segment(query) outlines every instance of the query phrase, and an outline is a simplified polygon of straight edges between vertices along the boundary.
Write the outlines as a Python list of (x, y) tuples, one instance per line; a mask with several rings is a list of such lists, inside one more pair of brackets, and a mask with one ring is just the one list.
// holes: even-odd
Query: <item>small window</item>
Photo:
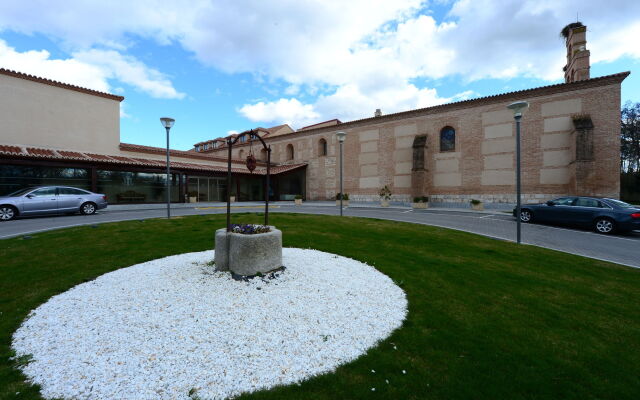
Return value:
[(452, 127), (448, 126), (442, 129), (440, 133), (440, 152), (449, 151), (455, 151), (455, 131)]
[(245, 151), (244, 150), (240, 150), (239, 153), (239, 158), (242, 158), (240, 159), (244, 158)]
[(240, 137), (240, 143), (245, 143), (247, 138), (247, 137), (248, 136), (244, 135)]
[(559, 206), (572, 206), (575, 200), (575, 198), (571, 197), (564, 197), (566, 198), (561, 198), (553, 200), (554, 205)]
[(58, 194), (61, 195), (85, 195), (90, 194), (87, 192), (79, 189), (73, 188), (61, 187), (63, 188), (58, 188)]
[(294, 158), (294, 148), (292, 144), (288, 144), (286, 148), (286, 152), (287, 160), (293, 160)]
[(319, 156), (326, 156), (327, 154), (327, 143), (325, 139), (323, 138), (322, 137), (319, 141)]
[(204, 150), (207, 150), (208, 148), (208, 144), (204, 144)]
[(200, 146), (195, 146), (195, 151), (198, 152), (200, 151)]
[(43, 188), (30, 193), (33, 195), (37, 197), (42, 197), (55, 196), (56, 194), (56, 188)]
[(576, 201), (575, 206), (584, 207), (591, 207), (596, 208), (601, 207), (600, 203), (596, 200), (595, 199), (583, 198), (578, 198)]
[(218, 148), (219, 144), (220, 143), (216, 141), (216, 142), (213, 143), (213, 147), (216, 148)]

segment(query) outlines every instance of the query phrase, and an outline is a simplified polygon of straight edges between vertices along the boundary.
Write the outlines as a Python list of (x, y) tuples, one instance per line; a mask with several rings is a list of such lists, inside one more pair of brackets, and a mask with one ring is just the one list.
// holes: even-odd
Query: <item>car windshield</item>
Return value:
[(607, 199), (607, 201), (618, 207), (623, 208), (636, 208), (636, 207), (632, 205), (622, 201), (613, 199)]
[(18, 197), (23, 195), (35, 189), (33, 188), (24, 188), (26, 189), (21, 189), (12, 193), (8, 194), (7, 197)]

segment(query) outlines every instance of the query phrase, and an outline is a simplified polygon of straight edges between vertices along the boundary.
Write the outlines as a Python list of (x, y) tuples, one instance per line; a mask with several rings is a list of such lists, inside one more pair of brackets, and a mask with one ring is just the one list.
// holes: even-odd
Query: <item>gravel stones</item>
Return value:
[(21, 368), (32, 382), (40, 385), (44, 398), (90, 399), (189, 399), (190, 395), (205, 399), (220, 399), (279, 385), (299, 382), (312, 376), (332, 371), (340, 365), (354, 360), (402, 325), (407, 311), (407, 302), (404, 292), (387, 277), (370, 266), (348, 258), (313, 250), (283, 249), (283, 263), (287, 268), (275, 279), (256, 278), (248, 281), (234, 281), (228, 272), (217, 272), (205, 263), (214, 257), (213, 251), (184, 254), (151, 261), (109, 273), (54, 297), (31, 313), (14, 335), (12, 345), (18, 356), (32, 355), (32, 361)]

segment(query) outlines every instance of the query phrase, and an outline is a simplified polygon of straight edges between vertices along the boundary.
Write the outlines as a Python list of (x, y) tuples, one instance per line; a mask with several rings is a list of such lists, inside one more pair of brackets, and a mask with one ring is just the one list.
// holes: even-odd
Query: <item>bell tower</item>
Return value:
[(580, 22), (576, 22), (567, 25), (562, 29), (561, 34), (565, 39), (565, 43), (567, 52), (567, 62), (564, 68), (565, 84), (590, 78), (590, 51), (586, 49), (586, 26)]

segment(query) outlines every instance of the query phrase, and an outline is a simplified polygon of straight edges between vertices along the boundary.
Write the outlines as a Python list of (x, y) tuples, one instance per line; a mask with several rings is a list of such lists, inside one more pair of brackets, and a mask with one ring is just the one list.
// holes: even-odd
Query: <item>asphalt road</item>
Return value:
[[(628, 234), (607, 236), (584, 230), (532, 224), (522, 224), (522, 243), (543, 247), (640, 268), (640, 232), (636, 231)], [(366, 208), (350, 207), (344, 209), (344, 216), (376, 218), (437, 226), (470, 232), (502, 240), (515, 241), (516, 222), (510, 215), (502, 213), (486, 214), (432, 209), (424, 210), (413, 210), (404, 208)], [(25, 218), (0, 223), (0, 239), (25, 235), (53, 229), (118, 221), (165, 217), (167, 210), (160, 209), (146, 210), (108, 211), (89, 216), (61, 216)], [(296, 207), (292, 205), (275, 205), (270, 208), (270, 212), (282, 212), (333, 215), (339, 215), (338, 207), (306, 205)], [(172, 209), (172, 215), (220, 214), (226, 211), (225, 207), (203, 207)], [(233, 206), (232, 212), (255, 212), (264, 211), (262, 206)]]

